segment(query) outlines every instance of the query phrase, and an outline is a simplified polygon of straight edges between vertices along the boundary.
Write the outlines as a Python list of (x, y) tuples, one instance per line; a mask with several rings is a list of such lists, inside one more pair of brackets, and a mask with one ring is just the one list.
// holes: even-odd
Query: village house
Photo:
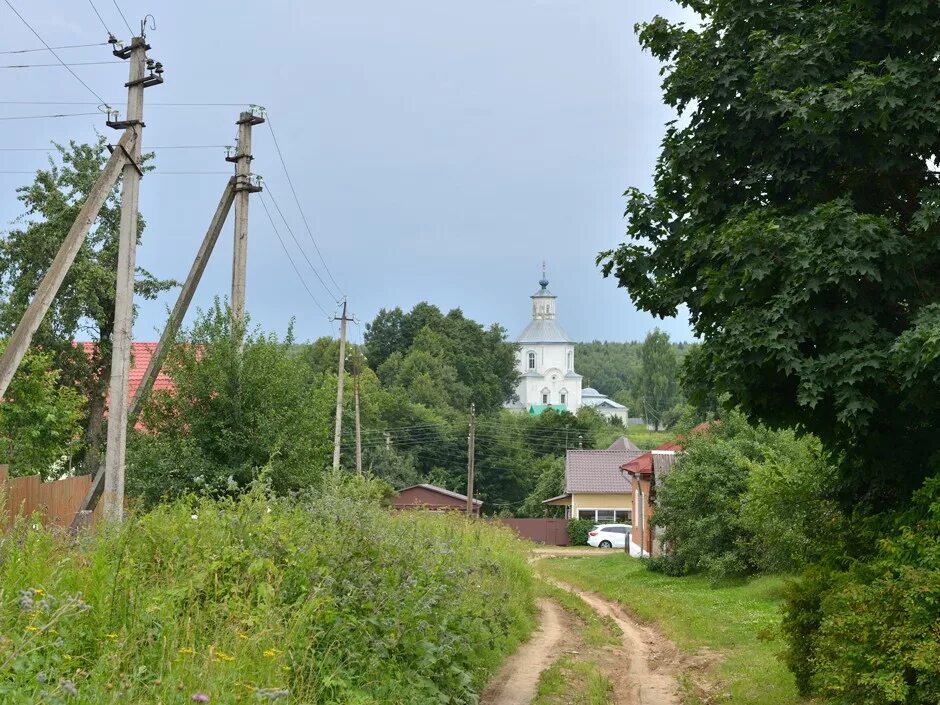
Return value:
[(621, 437), (606, 450), (567, 450), (565, 462), (565, 494), (543, 501), (544, 506), (560, 506), (565, 508), (565, 517), (588, 520), (598, 523), (632, 523), (633, 509), (633, 483), (630, 477), (621, 471), (621, 467), (643, 454), (627, 437)]
[[(426, 484), (419, 484), (400, 490), (393, 501), (393, 505), (396, 510), (404, 510), (425, 509), (435, 511), (466, 511), (467, 505), (467, 496), (459, 493), (450, 491), (434, 485)], [(481, 500), (473, 499), (473, 516), (480, 516), (483, 504)]]

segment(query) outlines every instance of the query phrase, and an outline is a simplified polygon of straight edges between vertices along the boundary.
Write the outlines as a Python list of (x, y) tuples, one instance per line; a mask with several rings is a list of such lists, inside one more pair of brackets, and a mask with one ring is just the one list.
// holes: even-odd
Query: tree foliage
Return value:
[(652, 566), (673, 576), (704, 571), (717, 578), (748, 576), (755, 573), (788, 572), (800, 567), (809, 556), (812, 533), (833, 510), (820, 496), (830, 474), (818, 442), (810, 437), (798, 437), (791, 431), (774, 431), (762, 426), (751, 426), (739, 412), (728, 412), (719, 423), (710, 425), (705, 431), (685, 435), (684, 448), (673, 471), (666, 475), (657, 490), (654, 523), (662, 529), (659, 535), (666, 552)]
[[(85, 469), (96, 470), (103, 433), (106, 391), (109, 383), (120, 212), (120, 187), (117, 183), (109, 194), (48, 312), (32, 341), (35, 348), (56, 353), (56, 365), (63, 371), (59, 382), (70, 385), (74, 382), (87, 400)], [(15, 328), (78, 214), (107, 159), (107, 140), (102, 136), (94, 144), (56, 144), (56, 155), (50, 158), (48, 169), (38, 171), (32, 184), (16, 189), (24, 211), (0, 243), (0, 332), (9, 335)], [(138, 266), (136, 272), (135, 295), (151, 300), (175, 283), (159, 279)], [(89, 354), (73, 344), (83, 337), (95, 343)], [(143, 217), (138, 217), (138, 245), (146, 225)]]
[[(60, 384), (60, 371), (55, 368), (52, 353), (30, 352), (23, 359), (19, 369), (13, 378), (0, 407), (0, 462), (10, 465), (11, 476), (39, 474), (43, 480), (53, 479), (64, 470), (64, 459), (73, 454), (75, 443), (80, 440), (84, 400), (73, 386)], [(0, 347), (0, 353), (7, 347), (4, 342)]]
[(939, 366), (937, 305), (940, 294), (940, 187), (934, 165), (940, 146), (940, 83), (936, 81), (935, 47), (940, 25), (940, 5), (922, 0), (841, 0), (834, 2), (681, 1), (703, 17), (695, 28), (657, 18), (639, 28), (641, 43), (665, 64), (664, 97), (684, 118), (667, 129), (651, 193), (628, 190), (628, 243), (599, 256), (605, 274), (613, 274), (639, 307), (660, 316), (673, 316), (684, 303), (703, 345), (691, 377), (701, 391), (727, 392), (746, 412), (776, 424), (805, 426), (836, 451), (844, 451), (842, 496), (848, 504), (861, 500), (880, 506), (904, 500), (938, 466), (940, 397), (922, 390), (935, 387)]

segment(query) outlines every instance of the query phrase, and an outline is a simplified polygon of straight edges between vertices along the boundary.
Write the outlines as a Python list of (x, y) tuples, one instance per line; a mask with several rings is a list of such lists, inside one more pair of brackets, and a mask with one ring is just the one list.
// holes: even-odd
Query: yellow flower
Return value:
[(42, 596), (46, 595), (44, 590), (40, 588), (35, 588), (34, 591), (36, 595)]
[(183, 647), (179, 649), (178, 648), (178, 653), (185, 655), (192, 655), (195, 653), (193, 649), (189, 647)]
[(285, 672), (290, 672), (292, 667), (284, 665), (286, 666), (281, 666), (281, 670)]
[(73, 657), (69, 654), (63, 654), (63, 660), (68, 661), (74, 660), (73, 659)]
[(238, 637), (243, 640), (248, 640), (249, 638), (246, 634), (242, 633), (239, 633)]
[(235, 657), (226, 653), (222, 651), (215, 651), (216, 658), (220, 661), (234, 661)]
[(26, 630), (32, 632), (38, 632), (39, 628), (33, 625), (28, 625), (27, 627), (26, 625)]
[(118, 635), (115, 633), (110, 633), (105, 635), (107, 639), (112, 640), (116, 640), (116, 639)]
[(269, 657), (273, 657), (282, 652), (274, 648), (270, 648), (268, 649), (267, 649), (263, 652), (264, 656)]

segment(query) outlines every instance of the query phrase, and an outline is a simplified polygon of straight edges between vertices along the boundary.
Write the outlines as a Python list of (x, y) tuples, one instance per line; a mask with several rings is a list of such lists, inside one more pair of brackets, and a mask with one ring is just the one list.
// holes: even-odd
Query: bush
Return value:
[(660, 535), (666, 553), (650, 562), (650, 567), (673, 576), (705, 571), (717, 579), (795, 570), (802, 565), (811, 542), (814, 526), (835, 510), (820, 497), (832, 471), (824, 461), (820, 444), (813, 436), (798, 437), (792, 430), (775, 431), (762, 426), (751, 426), (740, 413), (731, 412), (707, 431), (689, 436), (674, 471), (665, 477), (657, 493), (654, 524), (662, 529)]
[(817, 693), (840, 705), (886, 705), (898, 703), (923, 704), (940, 702), (940, 641), (937, 630), (940, 623), (940, 478), (935, 478), (915, 497), (915, 510), (893, 521), (883, 517), (877, 555), (841, 571), (815, 567), (790, 588), (784, 627), (789, 643), (787, 661), (804, 693)]
[[(5, 704), (133, 702), (185, 703), (201, 692), (216, 702), (284, 700), (315, 703), (430, 702), (473, 703), (488, 673), (533, 625), (533, 585), (523, 546), (508, 530), (460, 518), (423, 513), (392, 513), (333, 485), (303, 502), (269, 498), (256, 489), (236, 500), (181, 500), (81, 537), (79, 544), (20, 522), (0, 543), (0, 700)], [(382, 497), (382, 488), (365, 483), (369, 495)]]
[(593, 520), (572, 519), (568, 521), (567, 529), (570, 545), (586, 545), (588, 540), (589, 531), (597, 524)]

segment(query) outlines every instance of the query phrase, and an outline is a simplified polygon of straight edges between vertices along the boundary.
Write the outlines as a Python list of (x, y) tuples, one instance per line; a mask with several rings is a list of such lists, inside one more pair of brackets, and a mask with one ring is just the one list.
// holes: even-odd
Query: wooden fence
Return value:
[[(5, 499), (5, 506), (0, 505), (0, 526), (6, 525), (18, 515), (31, 516), (37, 512), (45, 526), (69, 527), (85, 496), (91, 485), (91, 475), (70, 477), (50, 482), (41, 482), (39, 475), (13, 478), (8, 478), (8, 467), (0, 464), (0, 491)], [(98, 516), (100, 509), (95, 509), (94, 518)]]
[(537, 543), (562, 546), (568, 545), (569, 539), (567, 532), (568, 520), (553, 518), (506, 518), (498, 520), (513, 529), (522, 537)]

